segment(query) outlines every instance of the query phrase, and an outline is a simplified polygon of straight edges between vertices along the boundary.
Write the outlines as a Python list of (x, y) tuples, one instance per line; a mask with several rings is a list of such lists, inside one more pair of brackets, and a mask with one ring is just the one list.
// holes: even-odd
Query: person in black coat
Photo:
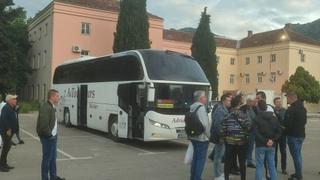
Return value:
[(302, 156), (301, 151), (304, 140), (306, 135), (305, 130), (305, 126), (307, 122), (307, 112), (303, 104), (304, 103), (299, 100), (298, 99), (297, 94), (293, 92), (289, 92), (286, 96), (287, 96), (287, 103), (290, 105), (286, 112), (285, 117), (284, 123), (285, 129), (285, 133), (287, 136), (288, 145), (290, 153), (293, 159), (295, 169), (295, 173), (291, 175), (289, 179), (287, 180), (299, 180), (303, 179), (302, 172)]
[(267, 103), (263, 100), (258, 101), (258, 105), (260, 112), (254, 120), (254, 130), (256, 146), (256, 180), (263, 180), (263, 172), (262, 174), (264, 164), (264, 160), (266, 160), (265, 166), (268, 168), (271, 180), (277, 180), (277, 175), (275, 165), (275, 147), (277, 139), (280, 137), (282, 132), (279, 121), (273, 112), (267, 112)]
[(0, 132), (3, 142), (3, 146), (0, 159), (0, 171), (4, 172), (8, 172), (9, 170), (15, 168), (10, 166), (7, 163), (7, 156), (11, 148), (11, 141), (13, 134), (17, 132), (18, 127), (18, 123), (16, 111), (15, 107), (17, 103), (17, 96), (15, 95), (8, 94), (6, 97), (6, 104), (3, 108), (1, 112), (0, 121)]

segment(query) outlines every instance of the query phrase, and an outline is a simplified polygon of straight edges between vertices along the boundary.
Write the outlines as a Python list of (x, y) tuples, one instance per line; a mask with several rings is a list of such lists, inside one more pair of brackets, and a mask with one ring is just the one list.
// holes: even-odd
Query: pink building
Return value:
[[(30, 99), (42, 101), (46, 100), (46, 92), (52, 85), (52, 79), (55, 68), (60, 64), (67, 60), (80, 58), (82, 56), (100, 56), (112, 53), (113, 42), (116, 29), (117, 19), (119, 11), (119, 4), (118, 0), (55, 0), (35, 16), (29, 25), (29, 37), (32, 47), (29, 56), (29, 62), (33, 70), (32, 74), (24, 91), (24, 96)], [(268, 90), (272, 91), (277, 95), (281, 95), (281, 86), (295, 71), (296, 67), (302, 66), (306, 69), (319, 80), (320, 78), (320, 73), (317, 68), (320, 64), (319, 60), (320, 56), (320, 43), (312, 40), (292, 31), (287, 26), (281, 29), (254, 34), (252, 31), (248, 31), (248, 36), (239, 41), (217, 36), (215, 38), (217, 48), (216, 52), (218, 61), (219, 85), (218, 94), (220, 95), (225, 91), (235, 91), (240, 90), (246, 94), (250, 94), (254, 93), (258, 90)], [(151, 48), (176, 51), (182, 53), (191, 54), (191, 47), (193, 34), (174, 30), (168, 30), (164, 29), (163, 24), (164, 20), (160, 17), (153, 15), (149, 13), (149, 19), (150, 27), (149, 32), (151, 44)], [(319, 105), (313, 107), (314, 111), (320, 111)]]
[[(29, 37), (32, 47), (29, 56), (29, 62), (33, 70), (27, 86), (24, 91), (24, 96), (34, 100), (44, 101), (46, 98), (46, 91), (51, 87), (53, 74), (56, 67), (67, 60), (80, 58), (82, 56), (100, 56), (112, 53), (113, 42), (116, 29), (117, 19), (119, 11), (119, 2), (116, 0), (55, 0), (35, 16), (29, 25)], [(166, 49), (180, 52), (190, 54), (190, 49), (193, 36), (189, 33), (184, 33), (173, 30), (164, 30), (163, 25), (163, 19), (149, 13), (149, 19), (150, 27), (149, 32), (151, 44), (151, 48), (160, 49)]]

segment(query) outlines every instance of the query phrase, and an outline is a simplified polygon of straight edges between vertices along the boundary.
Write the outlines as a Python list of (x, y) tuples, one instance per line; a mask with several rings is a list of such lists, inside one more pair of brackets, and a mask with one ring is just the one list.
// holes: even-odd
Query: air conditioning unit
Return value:
[(280, 70), (277, 71), (278, 75), (282, 75), (284, 73)]
[(72, 52), (76, 53), (80, 53), (81, 51), (81, 50), (80, 46), (74, 45), (76, 46), (72, 46)]
[(299, 51), (299, 54), (303, 54), (303, 50), (301, 48)]
[(261, 72), (262, 77), (263, 76), (266, 76), (267, 74), (267, 72)]

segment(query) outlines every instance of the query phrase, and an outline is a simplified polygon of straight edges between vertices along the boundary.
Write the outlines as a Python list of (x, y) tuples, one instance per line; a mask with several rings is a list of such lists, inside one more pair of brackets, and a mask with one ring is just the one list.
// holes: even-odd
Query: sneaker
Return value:
[(12, 141), (11, 141), (11, 145), (14, 146), (18, 145), (14, 142)]
[(296, 174), (292, 174), (288, 179), (289, 180), (303, 180), (303, 177), (302, 176), (298, 177)]
[(240, 175), (240, 172), (235, 170), (231, 170), (230, 173), (230, 174), (235, 175)]
[(25, 141), (21, 140), (17, 143), (20, 144), (24, 144), (24, 142)]
[(216, 177), (215, 176), (214, 180), (225, 180), (225, 179), (224, 175), (220, 175), (222, 176)]
[(247, 167), (252, 168), (256, 168), (256, 166), (252, 163), (248, 164), (247, 163)]
[(11, 170), (9, 169), (14, 169), (14, 167), (12, 166), (10, 166), (7, 164), (3, 166), (6, 167), (4, 168)]
[(281, 173), (285, 175), (289, 175), (288, 174), (286, 170), (282, 170), (282, 172)]
[(0, 172), (9, 172), (10, 170), (5, 167), (1, 166), (0, 167)]
[(55, 180), (67, 180), (64, 178), (60, 178), (62, 177), (57, 176)]

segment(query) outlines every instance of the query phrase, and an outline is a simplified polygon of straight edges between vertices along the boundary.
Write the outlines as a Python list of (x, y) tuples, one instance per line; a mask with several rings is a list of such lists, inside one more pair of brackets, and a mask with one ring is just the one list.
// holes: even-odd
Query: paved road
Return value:
[[(183, 164), (184, 155), (187, 148), (187, 141), (178, 141), (154, 142), (150, 143), (136, 142), (132, 142), (116, 143), (109, 139), (102, 133), (86, 131), (75, 128), (69, 128), (59, 125), (59, 141), (58, 145), (59, 149), (58, 156), (58, 174), (70, 180), (128, 180), (186, 180), (189, 176), (189, 166)], [(21, 134), (26, 144), (14, 147), (9, 155), (9, 163), (16, 168), (8, 173), (0, 172), (0, 180), (39, 180), (40, 165), (41, 159), (41, 149), (40, 144), (36, 136), (35, 127), (36, 114), (22, 114), (20, 122), (21, 130)], [(303, 154), (304, 158), (304, 180), (318, 180), (320, 177), (317, 173), (320, 169), (320, 119), (309, 119), (307, 130), (307, 138), (304, 144)], [(208, 159), (203, 177), (204, 180), (212, 180), (212, 164)], [(247, 169), (248, 173), (248, 180), (254, 179), (254, 169)], [(293, 170), (292, 161), (289, 155), (288, 163), (289, 167), (288, 170), (290, 174)], [(279, 175), (279, 180), (286, 180), (287, 176)], [(231, 179), (239, 179), (239, 177), (234, 177)]]

